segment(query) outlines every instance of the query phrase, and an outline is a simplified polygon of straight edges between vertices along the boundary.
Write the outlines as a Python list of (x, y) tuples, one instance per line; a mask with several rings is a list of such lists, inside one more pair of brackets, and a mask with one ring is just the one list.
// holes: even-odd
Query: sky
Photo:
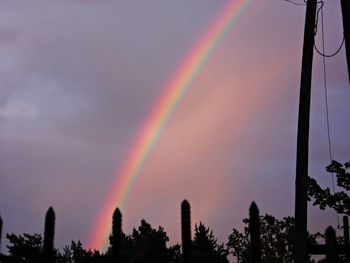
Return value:
[[(97, 220), (125, 161), (148, 116), (157, 103), (168, 82), (172, 78), (195, 45), (207, 31), (229, 0), (131, 0), (116, 0), (88, 1), (0, 0), (0, 214), (4, 222), (3, 233), (43, 233), (45, 212), (52, 205), (56, 213), (56, 247), (61, 248), (73, 239), (89, 244)], [(191, 204), (193, 224), (201, 221), (211, 228), (220, 242), (225, 242), (233, 227), (241, 229), (243, 218), (247, 217), (250, 203), (255, 200), (262, 214), (268, 213), (280, 218), (293, 215), (297, 121), (305, 6), (292, 4), (282, 0), (253, 0), (222, 40), (180, 101), (142, 168), (139, 176), (130, 189), (123, 205), (123, 231), (130, 234), (143, 218), (155, 227), (164, 226), (172, 243), (180, 243), (180, 202), (186, 198)], [(341, 162), (350, 161), (350, 91), (344, 48), (335, 57), (326, 59), (330, 133), (333, 158)], [(322, 58), (315, 51), (312, 87), (309, 174), (319, 180), (322, 187), (331, 187), (331, 180), (324, 167), (329, 163)], [(342, 23), (339, 0), (325, 2), (324, 15), (326, 52), (331, 53), (338, 48), (342, 40)], [(309, 205), (309, 230), (322, 230), (329, 225), (336, 225), (336, 214), (320, 211)], [(315, 42), (321, 47), (320, 27)]]

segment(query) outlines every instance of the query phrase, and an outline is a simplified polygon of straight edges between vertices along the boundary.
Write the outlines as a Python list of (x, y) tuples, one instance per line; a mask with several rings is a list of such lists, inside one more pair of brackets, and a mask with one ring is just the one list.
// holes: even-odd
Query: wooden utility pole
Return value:
[(349, 82), (350, 80), (350, 1), (348, 0), (341, 0), (342, 17), (343, 21), (343, 25), (345, 42), (346, 57), (347, 61), (348, 68), (348, 72)]
[(301, 77), (300, 89), (299, 108), (297, 143), (296, 174), (295, 203), (295, 222), (296, 226), (294, 251), (295, 263), (305, 263), (307, 259), (307, 244), (306, 240), (307, 234), (307, 191), (309, 136), (310, 103), (311, 91), (312, 67), (314, 43), (315, 21), (316, 16), (317, 0), (308, 0), (306, 6), (306, 13), (304, 35), (303, 51)]

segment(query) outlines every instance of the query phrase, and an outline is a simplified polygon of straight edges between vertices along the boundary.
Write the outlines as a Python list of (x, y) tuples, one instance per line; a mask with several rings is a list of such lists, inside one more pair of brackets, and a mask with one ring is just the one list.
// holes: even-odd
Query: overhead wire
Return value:
[[(314, 47), (318, 54), (324, 57), (332, 57), (338, 54), (342, 48), (344, 44), (345, 40), (345, 37), (343, 33), (343, 38), (340, 45), (337, 50), (333, 53), (329, 54), (326, 54), (324, 49), (323, 47), (322, 53), (317, 47), (316, 42), (314, 42)], [(314, 35), (318, 34), (317, 33), (318, 27), (317, 27), (320, 15), (320, 11), (321, 12), (322, 26), (322, 31), (323, 29), (323, 13), (324, 1), (319, 1), (318, 4), (320, 4), (320, 6), (317, 10), (316, 19), (315, 25), (316, 23)], [(323, 37), (324, 37), (323, 33), (322, 36)]]
[[(323, 66), (323, 80), (325, 96), (326, 121), (327, 131), (328, 147), (330, 163), (333, 159), (332, 152), (331, 140), (330, 129), (329, 113), (328, 100), (327, 79), (326, 57), (331, 57), (325, 55), (325, 43), (324, 22), (324, 13), (323, 11), (324, 3), (325, 2), (321, 1), (320, 6), (317, 11), (316, 25), (315, 28), (315, 34), (317, 33), (317, 29), (319, 17), (320, 12), (321, 14), (321, 27), (322, 49), (322, 53), (318, 52), (318, 51), (315, 44), (314, 45), (315, 48), (318, 53), (322, 56)], [(332, 186), (333, 194), (337, 193), (336, 192), (335, 183), (334, 173), (332, 173)], [(340, 225), (339, 214), (336, 210), (336, 216), (337, 220), (338, 228), (340, 228)], [(341, 46), (337, 52), (332, 56), (334, 56), (339, 52), (342, 46), (341, 44)]]
[(305, 3), (300, 3), (290, 0), (285, 0), (285, 1), (295, 5), (305, 5)]

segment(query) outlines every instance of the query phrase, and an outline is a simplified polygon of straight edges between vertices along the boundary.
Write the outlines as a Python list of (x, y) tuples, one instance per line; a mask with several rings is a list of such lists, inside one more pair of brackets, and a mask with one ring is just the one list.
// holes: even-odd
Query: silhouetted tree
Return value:
[(47, 212), (46, 214), (45, 223), (44, 237), (43, 250), (43, 263), (52, 263), (54, 260), (54, 237), (55, 219), (55, 215), (54, 211), (52, 207), (50, 207)]
[(254, 263), (260, 263), (262, 262), (261, 257), (261, 241), (260, 237), (261, 235), (260, 228), (260, 224), (259, 211), (257, 206), (254, 201), (252, 203), (249, 210), (249, 225), (250, 241), (251, 257)]
[[(290, 217), (286, 217), (280, 220), (270, 215), (260, 216), (261, 249), (262, 262), (265, 263), (281, 262), (286, 263), (290, 263), (294, 262), (293, 256), (294, 238), (294, 233), (295, 227), (294, 218)], [(247, 226), (249, 223), (249, 219), (244, 219), (243, 221), (245, 225), (243, 233), (234, 228), (232, 234), (229, 236), (227, 246), (231, 254), (236, 257), (238, 262), (245, 263), (251, 263), (250, 248), (250, 243), (249, 230)], [(322, 235), (317, 233), (312, 235), (308, 235), (308, 242), (311, 244), (315, 244), (317, 239)], [(315, 262), (310, 257), (308, 262)]]
[(191, 258), (191, 223), (190, 206), (189, 202), (185, 199), (181, 204), (181, 224), (182, 244), (183, 262), (185, 263), (189, 263)]
[(181, 246), (178, 244), (175, 245), (168, 248), (169, 262), (170, 263), (183, 263), (183, 256), (181, 252)]
[(40, 262), (42, 246), (43, 242), (42, 238), (40, 234), (35, 234), (31, 235), (26, 233), (18, 236), (14, 234), (7, 234), (6, 237), (9, 243), (7, 246), (9, 254), (4, 262), (23, 263), (36, 263)]
[(191, 262), (196, 263), (227, 263), (229, 262), (227, 258), (229, 252), (228, 251), (223, 244), (219, 245), (218, 246), (217, 241), (213, 234), (213, 232), (203, 224), (200, 221), (199, 225), (195, 224), (195, 229), (194, 238), (192, 242), (192, 258)]
[[(121, 233), (121, 257), (120, 255), (121, 262), (129, 263), (138, 262), (165, 262), (172, 262), (177, 263), (181, 257), (180, 246), (178, 245), (172, 246), (174, 247), (167, 248), (166, 243), (169, 239), (165, 232), (163, 228), (159, 226), (158, 229), (151, 228), (151, 225), (144, 220), (141, 220), (141, 224), (138, 228), (134, 228), (131, 235), (126, 235), (123, 233)], [(106, 256), (111, 263), (112, 253), (112, 247), (110, 247), (108, 251)], [(110, 237), (110, 243), (112, 246), (113, 238), (113, 234)]]
[(336, 178), (337, 185), (343, 190), (332, 194), (329, 188), (324, 189), (319, 186), (316, 180), (310, 177), (308, 179), (308, 192), (309, 200), (314, 199), (313, 205), (318, 207), (323, 210), (327, 207), (334, 209), (337, 213), (344, 214), (350, 216), (350, 198), (347, 191), (350, 191), (350, 161), (343, 164), (333, 160), (330, 165), (326, 167), (327, 172), (335, 174)]
[(138, 230), (134, 229), (131, 236), (135, 251), (135, 255), (132, 260), (132, 262), (168, 262), (167, 254), (166, 243), (169, 239), (164, 231), (163, 227), (158, 227), (158, 230), (152, 228), (150, 224), (148, 224), (145, 220), (141, 220), (141, 224), (138, 228)]
[(76, 242), (72, 240), (70, 245), (63, 248), (63, 252), (58, 254), (56, 262), (59, 263), (85, 263), (104, 262), (103, 258), (97, 250), (93, 253), (90, 249), (88, 251), (84, 249), (81, 242), (79, 241)]
[(120, 261), (121, 244), (122, 240), (122, 215), (119, 209), (117, 208), (114, 212), (113, 216), (112, 225), (112, 235), (111, 239), (112, 253), (112, 261), (115, 263), (119, 263)]
[[(9, 255), (2, 255), (0, 263), (38, 263), (42, 258), (42, 252), (43, 240), (40, 234), (35, 234), (33, 235), (25, 234), (17, 236), (13, 234), (6, 236), (9, 241), (9, 245), (7, 246)], [(97, 251), (92, 252), (91, 250), (86, 251), (83, 247), (80, 241), (76, 242), (72, 241), (70, 245), (64, 247), (62, 252), (55, 250), (53, 251), (52, 262), (59, 263), (108, 263), (104, 255), (102, 255)]]

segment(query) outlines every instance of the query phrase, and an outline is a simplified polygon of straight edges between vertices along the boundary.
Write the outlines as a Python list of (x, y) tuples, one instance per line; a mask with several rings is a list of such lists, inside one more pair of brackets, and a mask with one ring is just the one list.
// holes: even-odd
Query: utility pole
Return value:
[(295, 202), (295, 236), (294, 253), (295, 263), (305, 263), (307, 259), (307, 244), (306, 240), (307, 234), (307, 191), (309, 136), (310, 103), (311, 92), (312, 67), (314, 43), (315, 21), (316, 16), (317, 0), (308, 0), (306, 3), (306, 11), (303, 48), (301, 78), (300, 88), (299, 109), (298, 123), (297, 144), (296, 173)]
[(341, 0), (342, 17), (343, 21), (344, 36), (345, 42), (346, 57), (347, 61), (348, 68), (348, 72), (349, 82), (350, 80), (350, 1), (348, 0)]

